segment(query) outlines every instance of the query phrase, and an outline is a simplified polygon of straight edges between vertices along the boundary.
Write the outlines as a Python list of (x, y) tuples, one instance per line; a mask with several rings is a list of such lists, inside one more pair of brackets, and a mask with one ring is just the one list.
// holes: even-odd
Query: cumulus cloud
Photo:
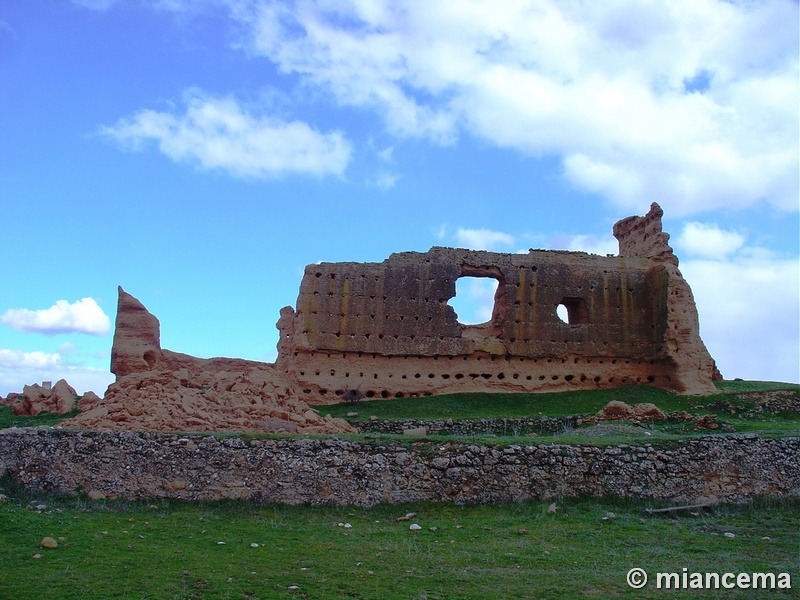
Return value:
[(716, 224), (707, 224), (696, 222), (690, 222), (685, 224), (681, 233), (674, 241), (675, 248), (679, 250), (681, 255), (720, 259), (724, 258), (744, 246), (746, 239), (744, 235), (738, 232), (720, 229)]
[(681, 260), (681, 270), (693, 290), (700, 318), (701, 335), (724, 376), (730, 378), (759, 379), (800, 382), (800, 352), (798, 342), (800, 335), (798, 317), (800, 313), (800, 264), (796, 258), (775, 257), (766, 252), (741, 252), (731, 258)]
[(48, 335), (67, 333), (83, 333), (91, 335), (106, 335), (110, 330), (110, 319), (93, 298), (84, 298), (71, 304), (65, 300), (58, 300), (51, 308), (40, 310), (18, 309), (9, 309), (0, 316), (0, 322), (19, 331), (41, 333)]
[(58, 367), (63, 363), (60, 354), (56, 353), (48, 353), (39, 351), (29, 352), (24, 352), (16, 350), (0, 349), (0, 368), (35, 368)]
[(477, 1), (380, 2), (290, 1), (233, 5), (232, 13), (248, 32), (242, 46), (273, 61), (282, 73), (299, 74), (307, 84), (329, 92), (342, 104), (377, 111), (394, 135), (422, 137), (450, 145), (466, 132), (497, 146), (532, 154), (561, 156), (565, 177), (577, 187), (604, 195), (626, 211), (639, 207), (643, 199), (660, 202), (674, 217), (721, 208), (741, 208), (767, 201), (781, 210), (798, 210), (798, 57), (797, 4), (788, 0), (734, 3), (717, 0), (680, 0), (670, 3), (617, 0), (590, 3), (535, 0), (497, 4)]
[(208, 169), (219, 169), (238, 177), (261, 178), (297, 173), (317, 175), (342, 175), (352, 155), (352, 146), (341, 132), (320, 133), (302, 121), (287, 121), (247, 111), (232, 97), (215, 98), (193, 88), (184, 95), (185, 111), (181, 114), (148, 110), (143, 110), (113, 126), (101, 128), (101, 134), (118, 142), (127, 149), (140, 150), (145, 142), (155, 141), (160, 151), (174, 161), (193, 163)]
[(513, 244), (515, 240), (514, 236), (506, 233), (487, 229), (476, 229), (458, 228), (455, 234), (456, 242), (463, 247), (476, 250), (492, 250), (500, 246), (509, 246)]
[(726, 379), (735, 377), (798, 381), (800, 360), (800, 324), (797, 317), (800, 312), (800, 262), (796, 259), (778, 255), (767, 249), (747, 244), (747, 235), (742, 232), (723, 229), (715, 223), (686, 222), (682, 230), (671, 242), (680, 258), (680, 268), (693, 290), (700, 318), (701, 334)]

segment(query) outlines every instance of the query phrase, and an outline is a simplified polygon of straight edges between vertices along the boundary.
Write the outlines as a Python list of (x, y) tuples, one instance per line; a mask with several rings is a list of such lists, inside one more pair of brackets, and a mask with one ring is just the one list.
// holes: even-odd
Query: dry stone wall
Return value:
[(410, 431), (423, 432), (427, 435), (470, 436), (479, 435), (518, 436), (562, 433), (575, 429), (581, 421), (581, 417), (580, 416), (548, 417), (544, 416), (523, 418), (488, 418), (455, 420), (447, 419), (424, 420), (420, 419), (405, 419), (389, 421), (373, 420), (360, 422), (356, 424), (361, 432), (396, 434), (405, 434)]
[(364, 443), (335, 439), (262, 439), (224, 438), (118, 431), (82, 432), (41, 428), (0, 430), (0, 473), (36, 492), (64, 494), (84, 493), (96, 498), (171, 498), (190, 501), (229, 499), (316, 505), (364, 505), (429, 501), (449, 501), (459, 503), (488, 503), (575, 496), (624, 496), (677, 502), (740, 501), (763, 495), (794, 497), (800, 496), (800, 439), (762, 439), (753, 434), (710, 436), (686, 440), (670, 446), (642, 445), (595, 446), (541, 445), (491, 446), (450, 442)]

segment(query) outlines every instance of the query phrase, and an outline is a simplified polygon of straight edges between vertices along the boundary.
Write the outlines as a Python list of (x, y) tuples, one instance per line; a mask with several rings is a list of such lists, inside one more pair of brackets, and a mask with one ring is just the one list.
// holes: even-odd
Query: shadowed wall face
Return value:
[[(665, 320), (658, 315), (666, 300), (665, 272), (644, 260), (602, 257), (576, 253), (533, 251), (524, 256), (441, 248), (435, 248), (426, 254), (410, 253), (395, 255), (382, 263), (324, 263), (307, 267), (297, 303), (296, 349), (376, 353), (391, 356), (462, 356), (489, 347), (491, 353), (531, 358), (560, 356), (566, 353), (582, 356), (656, 357), (661, 345)], [(455, 280), (464, 276), (496, 278), (498, 284), (491, 320), (481, 325), (461, 325), (448, 301), (455, 296)], [(565, 305), (570, 320), (566, 324), (557, 314), (558, 305)]]

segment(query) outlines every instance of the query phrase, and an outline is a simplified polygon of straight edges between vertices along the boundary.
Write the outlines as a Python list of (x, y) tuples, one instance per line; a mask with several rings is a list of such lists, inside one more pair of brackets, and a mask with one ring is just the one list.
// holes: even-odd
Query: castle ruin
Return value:
[[(80, 427), (107, 421), (115, 412), (108, 410), (110, 397), (123, 412), (133, 396), (157, 399), (145, 392), (157, 380), (162, 402), (167, 389), (181, 396), (189, 389), (203, 390), (192, 395), (197, 431), (214, 426), (201, 415), (221, 393), (233, 393), (245, 406), (254, 395), (267, 404), (275, 397), (292, 406), (248, 428), (276, 430), (275, 419), (302, 427), (322, 427), (306, 404), (331, 404), (359, 398), (378, 399), (464, 392), (546, 392), (649, 385), (684, 394), (711, 394), (719, 374), (702, 340), (693, 296), (661, 225), (662, 209), (654, 203), (646, 216), (625, 218), (613, 226), (619, 245), (619, 256), (601, 256), (578, 252), (531, 250), (526, 254), (507, 254), (438, 247), (423, 253), (395, 253), (381, 263), (323, 263), (306, 267), (295, 308), (285, 307), (280, 311), (278, 357), (274, 364), (232, 359), (200, 359), (160, 349), (159, 322), (136, 300), (121, 290), (112, 355), (112, 371), (118, 377), (101, 402), (73, 421)], [(455, 296), (456, 279), (469, 276), (495, 279), (497, 286), (491, 320), (479, 325), (461, 325), (449, 300)], [(115, 422), (117, 427), (134, 428), (140, 422), (131, 414)], [(557, 315), (558, 306), (566, 307), (567, 323)], [(305, 416), (307, 421), (291, 417), (295, 412)]]

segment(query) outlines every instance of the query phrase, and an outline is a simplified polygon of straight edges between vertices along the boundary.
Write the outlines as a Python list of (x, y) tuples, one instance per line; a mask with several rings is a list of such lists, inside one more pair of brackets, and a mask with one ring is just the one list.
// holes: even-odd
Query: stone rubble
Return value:
[(61, 422), (64, 427), (86, 429), (120, 429), (140, 431), (229, 432), (259, 432), (311, 434), (352, 433), (356, 430), (343, 420), (321, 415), (298, 398), (280, 371), (272, 364), (227, 358), (202, 359), (160, 348), (160, 322), (135, 298), (120, 288), (111, 365), (117, 379), (107, 389), (103, 399), (93, 394), (84, 396), (78, 405), (82, 412), (77, 417)]
[[(63, 379), (59, 379), (50, 389), (38, 384), (24, 386), (22, 393), (9, 393), (4, 403), (11, 406), (14, 415), (34, 416), (43, 413), (51, 413), (66, 414), (73, 410), (79, 397), (74, 388)], [(94, 392), (86, 392), (90, 397), (94, 396)]]
[(351, 433), (355, 431), (345, 420), (323, 416), (295, 397), (287, 387), (277, 385), (259, 369), (239, 373), (228, 371), (203, 371), (184, 368), (176, 371), (161, 370), (130, 374), (110, 385), (103, 399), (81, 400), (80, 405), (82, 412), (76, 417), (62, 422), (63, 427), (89, 429), (122, 429), (146, 431), (230, 432), (319, 433)]
[(582, 418), (577, 416), (557, 417), (538, 416), (536, 417), (510, 418), (506, 417), (456, 420), (450, 419), (434, 419), (430, 420), (416, 419), (387, 420), (351, 421), (351, 425), (357, 427), (360, 432), (398, 434), (404, 434), (405, 432), (425, 429), (428, 435), (453, 435), (460, 436), (483, 435), (513, 436), (550, 434), (567, 431), (578, 427)]
[(57, 541), (51, 537), (45, 537), (41, 540), (40, 545), (42, 548), (53, 549), (57, 549), (58, 545)]

